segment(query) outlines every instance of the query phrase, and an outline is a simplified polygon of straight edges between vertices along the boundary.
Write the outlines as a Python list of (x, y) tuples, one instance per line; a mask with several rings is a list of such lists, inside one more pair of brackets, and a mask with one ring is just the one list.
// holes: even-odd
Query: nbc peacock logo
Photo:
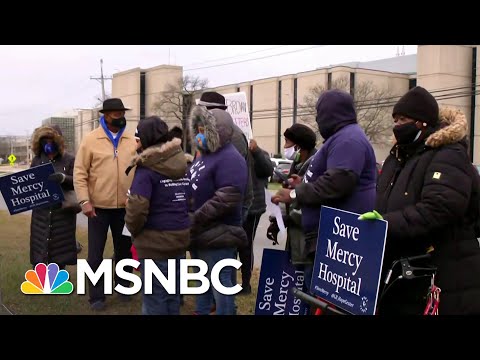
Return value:
[(44, 263), (40, 263), (35, 266), (35, 270), (28, 270), (25, 274), (25, 280), (21, 285), (21, 291), (25, 294), (31, 295), (34, 294), (48, 294), (65, 295), (73, 293), (73, 285), (69, 280), (69, 273), (65, 270), (59, 270), (59, 266), (55, 263), (50, 263), (48, 266)]

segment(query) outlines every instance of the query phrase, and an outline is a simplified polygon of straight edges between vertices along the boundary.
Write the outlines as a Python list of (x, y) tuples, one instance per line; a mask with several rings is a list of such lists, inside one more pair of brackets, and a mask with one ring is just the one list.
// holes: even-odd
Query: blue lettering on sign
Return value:
[(322, 206), (317, 246), (312, 279), (312, 290), (314, 294), (352, 314), (374, 314), (376, 309), (387, 229), (387, 222), (382, 220), (368, 221), (358, 220), (358, 214)]

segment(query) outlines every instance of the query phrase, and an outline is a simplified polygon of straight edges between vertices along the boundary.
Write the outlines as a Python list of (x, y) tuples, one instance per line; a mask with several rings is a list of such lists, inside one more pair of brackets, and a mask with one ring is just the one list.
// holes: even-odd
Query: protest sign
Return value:
[(50, 163), (48, 163), (9, 175), (0, 177), (0, 190), (11, 215), (31, 210), (35, 208), (48, 206), (62, 202), (64, 198), (62, 190), (59, 184), (53, 181), (48, 181), (48, 176), (54, 173), (54, 166)]
[(305, 303), (291, 293), (291, 288), (295, 287), (300, 290), (304, 290), (304, 271), (299, 267), (295, 268), (289, 261), (289, 255), (287, 251), (271, 249), (264, 249), (258, 288), (255, 315), (306, 315), (308, 307)]
[(372, 220), (364, 221), (358, 220), (359, 214), (322, 206), (317, 246), (312, 277), (311, 291), (316, 295), (327, 301), (352, 314), (361, 315), (373, 315), (376, 309), (387, 229), (387, 222), (382, 220)]

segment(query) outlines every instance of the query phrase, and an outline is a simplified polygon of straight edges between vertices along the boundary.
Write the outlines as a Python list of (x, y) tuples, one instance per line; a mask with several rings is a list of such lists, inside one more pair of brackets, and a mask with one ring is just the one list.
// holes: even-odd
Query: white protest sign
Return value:
[[(253, 138), (249, 112), (248, 107), (246, 93), (244, 92), (236, 92), (238, 93), (224, 94), (223, 95), (225, 98), (227, 107), (226, 111), (232, 116), (234, 122), (243, 132), (246, 137), (248, 142)], [(198, 105), (199, 101), (197, 98), (196, 102)]]
[(238, 92), (224, 95), (228, 107), (226, 111), (229, 112), (232, 117), (235, 124), (242, 130), (246, 137), (249, 142), (253, 137), (250, 119), (247, 103), (247, 98), (245, 92)]

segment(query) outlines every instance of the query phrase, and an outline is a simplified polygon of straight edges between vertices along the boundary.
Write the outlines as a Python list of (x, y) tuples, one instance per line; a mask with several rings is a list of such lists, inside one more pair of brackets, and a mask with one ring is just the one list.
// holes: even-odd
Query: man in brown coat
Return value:
[[(100, 119), (100, 126), (84, 137), (78, 151), (74, 169), (74, 187), (83, 212), (88, 218), (88, 264), (95, 273), (102, 262), (108, 229), (111, 228), (116, 263), (125, 258), (131, 258), (131, 241), (125, 241), (126, 237), (121, 237), (124, 224), (126, 195), (133, 178), (133, 171), (127, 176), (125, 172), (136, 152), (136, 142), (134, 136), (123, 132), (126, 126), (125, 111), (127, 110), (120, 99), (115, 98), (104, 101), (102, 111), (103, 115)], [(103, 310), (105, 306), (103, 277), (95, 286), (89, 285), (89, 300), (92, 310)], [(115, 276), (115, 282), (128, 287), (129, 283)], [(126, 296), (121, 299), (129, 300)]]

